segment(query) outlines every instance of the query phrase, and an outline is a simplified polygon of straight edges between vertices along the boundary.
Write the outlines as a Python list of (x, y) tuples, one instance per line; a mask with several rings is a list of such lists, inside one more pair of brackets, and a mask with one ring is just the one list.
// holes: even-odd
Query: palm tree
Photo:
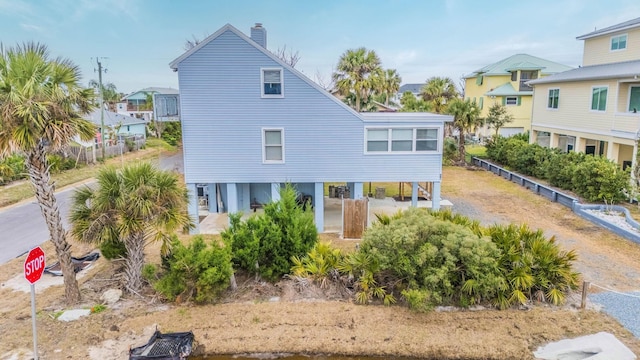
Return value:
[(351, 49), (342, 54), (337, 65), (336, 70), (333, 74), (333, 79), (336, 85), (336, 90), (345, 98), (350, 94), (354, 93), (355, 97), (352, 107), (359, 112), (363, 102), (367, 104), (370, 94), (374, 91), (373, 80), (371, 74), (380, 69), (380, 60), (375, 51), (362, 47), (355, 50)]
[(470, 99), (464, 100), (455, 97), (450, 103), (447, 109), (448, 113), (454, 116), (453, 127), (459, 131), (458, 145), (460, 161), (464, 161), (466, 153), (465, 148), (465, 137), (466, 133), (472, 131), (483, 124), (483, 120), (480, 116), (480, 110), (476, 103), (471, 101)]
[(72, 226), (72, 234), (81, 241), (101, 243), (106, 242), (123, 242), (126, 251), (123, 287), (130, 293), (138, 293), (143, 286), (142, 271), (144, 263), (144, 246), (150, 241), (163, 241), (163, 253), (167, 254), (170, 236), (178, 230), (187, 230), (195, 226), (186, 211), (188, 200), (188, 192), (173, 172), (159, 170), (149, 163), (139, 163), (126, 166), (120, 170), (110, 167), (101, 170), (97, 176), (97, 187), (93, 188), (87, 186), (74, 192), (70, 219)]
[[(116, 86), (112, 83), (105, 83), (107, 84), (102, 84), (102, 88), (103, 100), (108, 106), (108, 110), (115, 112), (116, 110), (116, 105), (122, 97), (120, 93), (117, 90)], [(99, 94), (100, 90), (100, 84), (94, 80), (90, 80), (88, 85), (92, 88)]]
[(49, 169), (46, 157), (47, 152), (59, 150), (76, 136), (87, 141), (93, 139), (96, 131), (94, 125), (81, 117), (92, 109), (93, 89), (85, 89), (80, 86), (80, 68), (65, 58), (50, 59), (46, 45), (35, 43), (26, 43), (15, 47), (5, 48), (0, 47), (0, 155), (5, 156), (12, 153), (24, 154), (26, 167), (38, 202), (49, 231), (50, 239), (53, 243), (64, 275), (65, 295), (66, 303), (77, 303), (81, 298), (71, 258), (71, 249), (66, 239), (66, 234), (56, 199), (54, 185), (51, 181)]
[(459, 95), (451, 78), (435, 77), (431, 77), (426, 84), (421, 90), (421, 95), (425, 101), (431, 102), (434, 112), (440, 114), (445, 113), (448, 102)]
[(380, 91), (385, 97), (385, 105), (389, 107), (389, 101), (392, 96), (397, 93), (400, 87), (401, 78), (395, 69), (387, 69), (382, 72)]

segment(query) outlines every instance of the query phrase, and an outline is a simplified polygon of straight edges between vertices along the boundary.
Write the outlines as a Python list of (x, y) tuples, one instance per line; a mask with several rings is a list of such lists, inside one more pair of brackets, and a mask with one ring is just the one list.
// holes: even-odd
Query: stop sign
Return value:
[(45, 267), (45, 255), (43, 251), (40, 247), (36, 247), (30, 251), (25, 261), (24, 266), (24, 275), (26, 280), (33, 284), (40, 279)]

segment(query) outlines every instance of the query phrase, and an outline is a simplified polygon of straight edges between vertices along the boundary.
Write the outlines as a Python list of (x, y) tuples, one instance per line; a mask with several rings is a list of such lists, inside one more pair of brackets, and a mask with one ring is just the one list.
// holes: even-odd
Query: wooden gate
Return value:
[(361, 199), (343, 199), (343, 214), (342, 218), (343, 238), (348, 239), (359, 239), (362, 237), (363, 233), (367, 226), (368, 222), (368, 198)]

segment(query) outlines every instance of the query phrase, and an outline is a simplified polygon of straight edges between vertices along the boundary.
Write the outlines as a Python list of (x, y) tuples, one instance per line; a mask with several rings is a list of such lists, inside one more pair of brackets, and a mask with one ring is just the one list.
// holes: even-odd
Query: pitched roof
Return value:
[(526, 54), (516, 54), (492, 64), (483, 67), (464, 77), (467, 78), (475, 77), (481, 74), (486, 76), (499, 75), (510, 75), (509, 71), (522, 70), (540, 70), (544, 74), (552, 74), (572, 69), (571, 67), (544, 59)]
[(582, 35), (575, 38), (578, 40), (583, 40), (611, 33), (630, 29), (640, 27), (640, 17), (634, 19), (611, 26)]
[[(142, 124), (146, 123), (144, 119), (141, 119), (105, 110), (104, 111), (104, 121), (105, 127), (111, 127), (121, 125), (127, 125)], [(84, 118), (101, 127), (101, 117), (100, 108), (90, 113), (85, 116)]]
[(149, 93), (170, 94), (179, 94), (179, 90), (178, 89), (162, 87), (148, 87), (146, 88), (132, 92), (124, 96), (121, 100), (125, 100), (137, 94), (142, 93)]
[[(365, 122), (369, 113), (361, 113), (357, 112), (331, 93), (321, 87), (316, 83), (281, 59), (230, 24), (226, 24), (217, 31), (206, 38), (197, 45), (184, 53), (180, 56), (172, 61), (169, 65), (174, 71), (178, 71), (178, 65), (187, 58), (227, 31), (232, 32), (274, 61), (314, 88), (320, 93), (333, 101)], [(383, 114), (400, 121), (403, 117), (400, 112), (384, 112)], [(426, 117), (430, 120), (436, 114), (428, 113), (413, 113), (413, 118)], [(452, 122), (453, 117), (448, 115), (444, 117)]]
[(581, 67), (539, 79), (529, 81), (527, 84), (532, 85), (548, 83), (565, 82), (591, 80), (624, 78), (640, 76), (640, 60), (594, 65)]
[(509, 96), (528, 95), (532, 95), (533, 91), (519, 91), (514, 88), (510, 82), (509, 82), (491, 90), (484, 95), (489, 96)]
[(409, 91), (415, 94), (420, 93), (422, 87), (426, 85), (427, 84), (421, 83), (423, 84), (415, 83), (413, 84), (405, 84), (401, 86), (400, 87), (398, 91), (401, 95), (402, 94), (407, 91)]

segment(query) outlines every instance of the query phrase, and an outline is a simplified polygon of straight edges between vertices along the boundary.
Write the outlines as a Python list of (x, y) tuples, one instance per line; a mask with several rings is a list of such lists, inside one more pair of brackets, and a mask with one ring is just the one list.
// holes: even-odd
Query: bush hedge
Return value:
[(497, 163), (524, 175), (531, 176), (548, 181), (553, 186), (572, 191), (590, 202), (618, 202), (626, 199), (630, 189), (630, 173), (628, 169), (624, 171), (615, 163), (601, 156), (592, 156), (574, 152), (564, 153), (557, 149), (551, 149), (535, 144), (529, 144), (526, 136), (514, 136), (508, 138), (498, 137), (491, 140), (487, 143), (487, 157)]

